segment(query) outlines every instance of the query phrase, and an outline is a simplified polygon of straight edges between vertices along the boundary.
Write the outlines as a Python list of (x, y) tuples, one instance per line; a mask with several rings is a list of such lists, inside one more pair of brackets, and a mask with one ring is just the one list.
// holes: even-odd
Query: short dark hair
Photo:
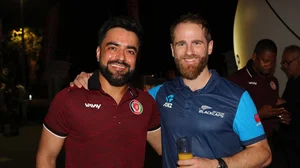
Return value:
[(107, 33), (110, 29), (118, 27), (121, 28), (125, 29), (134, 33), (137, 35), (139, 42), (139, 47), (141, 47), (142, 42), (143, 30), (142, 26), (134, 19), (131, 18), (126, 16), (114, 16), (116, 17), (112, 17), (103, 24), (100, 29), (98, 33), (98, 45), (101, 45)]
[(286, 47), (285, 48), (283, 52), (284, 53), (292, 53), (296, 52), (300, 53), (300, 47), (296, 45), (290, 45)]
[(205, 37), (208, 42), (212, 40), (211, 33), (211, 29), (207, 21), (204, 17), (199, 14), (195, 14), (190, 13), (182, 15), (178, 18), (179, 19), (174, 20), (170, 27), (170, 39), (172, 44), (174, 41), (174, 31), (177, 25), (179, 25), (181, 23), (194, 23), (200, 25), (201, 25), (205, 32)]
[(258, 55), (266, 51), (269, 51), (273, 53), (277, 54), (277, 47), (274, 41), (270, 39), (263, 39), (259, 41), (258, 41), (255, 47), (254, 52), (254, 53)]

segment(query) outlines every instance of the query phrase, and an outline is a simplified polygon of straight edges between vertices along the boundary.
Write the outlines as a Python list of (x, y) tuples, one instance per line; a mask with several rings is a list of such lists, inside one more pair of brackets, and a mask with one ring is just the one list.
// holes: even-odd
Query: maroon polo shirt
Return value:
[[(231, 76), (230, 75), (229, 79), (247, 90), (252, 98), (258, 110), (263, 106), (265, 105), (269, 105), (273, 107), (275, 107), (277, 102), (279, 89), (279, 84), (277, 79), (273, 76), (265, 77), (256, 73), (253, 69), (252, 64), (252, 60), (247, 61), (247, 65), (243, 68), (239, 70)], [(270, 119), (262, 119), (262, 123), (264, 127), (265, 131), (268, 136), (272, 136), (272, 132), (277, 128), (279, 123), (277, 118), (272, 118)]]
[(113, 98), (102, 90), (100, 84), (98, 77), (98, 73), (94, 73), (89, 82), (89, 91), (81, 88), (67, 88), (59, 92), (52, 101), (49, 111), (44, 122), (44, 127), (54, 135), (61, 138), (65, 138), (66, 161), (65, 168), (142, 168), (144, 164), (147, 132), (160, 129), (160, 117), (156, 103), (152, 97), (146, 92), (130, 87), (118, 105)]

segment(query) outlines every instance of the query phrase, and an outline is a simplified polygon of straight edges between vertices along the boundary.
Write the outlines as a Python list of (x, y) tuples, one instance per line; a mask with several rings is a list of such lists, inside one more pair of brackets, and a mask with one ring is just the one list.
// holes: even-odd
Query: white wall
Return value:
[[(236, 13), (234, 24), (234, 50), (236, 58), (238, 69), (244, 67), (248, 59), (250, 59), (254, 49), (256, 43), (261, 39), (265, 38), (269, 38), (273, 40), (276, 44), (278, 48), (277, 62), (275, 75), (279, 81), (280, 95), (281, 95), (285, 87), (287, 79), (285, 75), (280, 68), (281, 56), (284, 48), (289, 45), (293, 44), (300, 45), (299, 39), (294, 35), (291, 32), (278, 18), (269, 6), (267, 2), (269, 2), (272, 7), (285, 23), (300, 37), (300, 24), (299, 20), (300, 14), (300, 0), (239, 0), (237, 8)], [(236, 56), (239, 55), (239, 58)]]

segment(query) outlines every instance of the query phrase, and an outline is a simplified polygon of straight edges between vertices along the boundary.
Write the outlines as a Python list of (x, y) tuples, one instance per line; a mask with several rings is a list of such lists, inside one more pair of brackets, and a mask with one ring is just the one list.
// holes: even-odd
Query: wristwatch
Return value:
[(221, 158), (217, 158), (217, 159), (219, 163), (218, 167), (216, 168), (228, 168), (228, 167), (225, 161)]

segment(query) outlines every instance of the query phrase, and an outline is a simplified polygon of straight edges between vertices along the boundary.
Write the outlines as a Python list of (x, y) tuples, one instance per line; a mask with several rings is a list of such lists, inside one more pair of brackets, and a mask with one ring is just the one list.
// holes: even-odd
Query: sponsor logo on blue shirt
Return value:
[(169, 95), (165, 98), (166, 100), (166, 101), (163, 106), (168, 108), (172, 108), (172, 103), (171, 103), (174, 99), (174, 95)]
[(211, 107), (206, 105), (202, 105), (199, 109), (199, 113), (213, 116), (217, 117), (224, 118), (224, 114), (225, 115), (223, 112), (219, 112), (211, 109), (213, 108)]

